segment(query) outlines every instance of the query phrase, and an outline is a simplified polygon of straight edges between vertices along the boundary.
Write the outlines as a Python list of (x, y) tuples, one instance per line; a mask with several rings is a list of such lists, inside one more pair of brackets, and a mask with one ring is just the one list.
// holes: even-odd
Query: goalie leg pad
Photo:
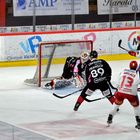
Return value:
[(72, 85), (72, 81), (71, 80), (61, 79), (63, 80), (59, 80), (55, 81), (54, 89), (55, 87), (55, 89), (62, 88)]
[(50, 89), (57, 89), (66, 87), (72, 85), (72, 81), (74, 80), (69, 79), (71, 80), (63, 79), (54, 79), (50, 82), (47, 82), (44, 86), (45, 88)]

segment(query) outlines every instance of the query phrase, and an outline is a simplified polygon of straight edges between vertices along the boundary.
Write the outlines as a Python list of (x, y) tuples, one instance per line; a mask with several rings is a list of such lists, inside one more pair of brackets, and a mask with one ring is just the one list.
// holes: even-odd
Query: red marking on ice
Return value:
[(89, 120), (87, 119), (77, 119), (73, 120), (63, 120), (53, 121), (45, 122), (35, 123), (25, 124), (21, 125), (29, 129), (40, 132), (40, 133), (51, 136), (61, 138), (79, 137), (86, 136), (97, 135), (110, 134), (116, 133), (115, 134), (119, 133), (123, 133), (132, 132), (132, 129), (127, 127), (119, 126), (121, 127), (115, 126), (117, 127), (113, 126), (106, 128), (106, 124), (102, 124), (98, 122)]

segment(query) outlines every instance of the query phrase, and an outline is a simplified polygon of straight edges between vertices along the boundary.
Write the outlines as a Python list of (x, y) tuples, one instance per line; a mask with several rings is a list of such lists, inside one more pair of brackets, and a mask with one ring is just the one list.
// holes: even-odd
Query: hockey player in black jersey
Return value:
[(77, 101), (74, 107), (74, 111), (77, 111), (79, 107), (86, 97), (89, 96), (97, 89), (101, 90), (102, 94), (107, 97), (111, 104), (113, 104), (115, 99), (114, 98), (110, 89), (108, 82), (110, 82), (112, 73), (111, 67), (109, 65), (106, 61), (101, 59), (97, 59), (98, 55), (97, 51), (91, 51), (90, 56), (89, 55), (90, 60), (87, 63), (85, 71), (86, 75), (86, 82), (87, 82), (86, 86), (85, 86), (77, 100)]

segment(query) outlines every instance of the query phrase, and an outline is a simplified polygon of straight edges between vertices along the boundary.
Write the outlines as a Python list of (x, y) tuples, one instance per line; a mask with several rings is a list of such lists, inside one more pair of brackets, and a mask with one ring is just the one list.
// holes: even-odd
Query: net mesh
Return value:
[(59, 68), (60, 63), (61, 64), (60, 68), (62, 73), (62, 69), (66, 59), (69, 56), (73, 56), (80, 57), (80, 54), (85, 51), (88, 52), (92, 50), (93, 46), (92, 41), (88, 40), (89, 41), (80, 40), (78, 41), (66, 41), (48, 42), (41, 42), (38, 49), (38, 58), (37, 56), (38, 63), (36, 69), (36, 71), (33, 78), (29, 79), (26, 79), (24, 82), (29, 85), (37, 85), (41, 86), (41, 82), (44, 81), (50, 80), (55, 78), (56, 77), (60, 77), (61, 75), (61, 73), (59, 73), (59, 75), (55, 73), (53, 69), (55, 69), (55, 68), (57, 64)]

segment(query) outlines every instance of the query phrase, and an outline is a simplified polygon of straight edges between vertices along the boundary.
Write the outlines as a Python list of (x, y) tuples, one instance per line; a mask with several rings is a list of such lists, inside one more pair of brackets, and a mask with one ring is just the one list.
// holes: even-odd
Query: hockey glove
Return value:
[(132, 56), (135, 56), (136, 58), (136, 52), (132, 51), (127, 52)]

